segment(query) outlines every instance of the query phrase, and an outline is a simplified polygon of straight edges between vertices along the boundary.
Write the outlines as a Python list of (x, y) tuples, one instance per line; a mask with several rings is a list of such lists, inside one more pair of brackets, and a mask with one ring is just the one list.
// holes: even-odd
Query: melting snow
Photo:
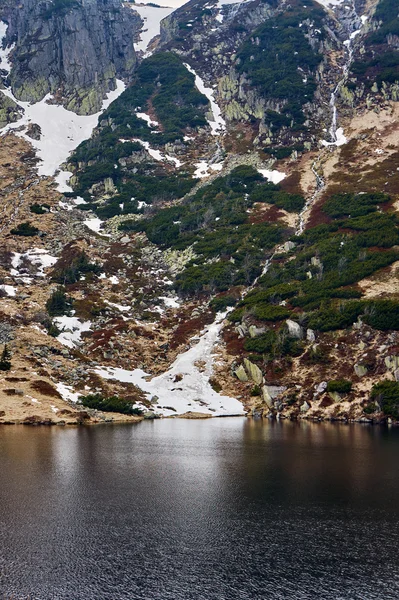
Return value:
[(44, 269), (51, 267), (56, 263), (58, 259), (50, 255), (45, 249), (33, 248), (22, 254), (20, 253), (13, 253), (11, 261), (12, 266), (11, 275), (19, 278), (21, 275), (18, 270), (20, 267), (23, 259), (27, 259), (38, 269), (35, 275), (43, 278), (45, 275)]
[(316, 0), (317, 2), (326, 8), (331, 8), (329, 7), (337, 6), (343, 4), (345, 0)]
[(210, 169), (214, 171), (221, 171), (223, 167), (223, 163), (211, 164), (209, 164), (204, 160), (197, 163), (193, 163), (196, 168), (194, 175), (195, 178), (202, 178), (207, 177), (210, 175), (209, 170)]
[(171, 7), (161, 7), (161, 8), (150, 6), (143, 4), (130, 4), (131, 9), (139, 13), (144, 22), (143, 28), (140, 33), (140, 41), (135, 43), (134, 44), (135, 50), (144, 52), (146, 57), (152, 53), (146, 51), (152, 39), (160, 34), (160, 22), (172, 12), (175, 9)]
[(80, 395), (77, 393), (72, 391), (72, 387), (60, 382), (55, 385), (57, 390), (60, 394), (64, 400), (68, 401), (77, 402), (79, 398)]
[(73, 348), (81, 343), (81, 333), (88, 331), (91, 331), (91, 321), (86, 321), (82, 322), (76, 317), (61, 316), (53, 318), (55, 325), (60, 329), (64, 329), (57, 339), (60, 343), (71, 348)]
[[(84, 224), (91, 230), (96, 233), (100, 234), (100, 230), (103, 223), (103, 221), (96, 217), (92, 218), (84, 221)], [(101, 232), (101, 235), (108, 235)]]
[[(53, 97), (49, 94), (38, 103), (32, 104), (16, 100), (11, 91), (6, 89), (0, 90), (4, 94), (12, 99), (24, 110), (24, 114), (17, 122), (9, 124), (0, 131), (0, 135), (12, 130), (17, 130), (31, 123), (38, 124), (41, 130), (40, 140), (34, 140), (26, 135), (25, 131), (16, 131), (16, 134), (25, 139), (36, 148), (38, 156), (42, 161), (38, 167), (38, 174), (42, 176), (52, 176), (66, 160), (71, 152), (83, 141), (89, 138), (98, 121), (100, 114), (125, 90), (125, 85), (122, 80), (117, 80), (117, 86), (115, 90), (108, 93), (107, 98), (103, 103), (102, 111), (92, 115), (84, 116), (77, 115), (61, 106), (47, 103)], [(67, 183), (72, 174), (68, 172), (62, 172), (57, 175), (58, 190), (64, 193), (73, 191)]]
[(165, 306), (172, 308), (178, 308), (180, 305), (179, 299), (177, 298), (173, 298), (161, 296), (161, 297), (158, 298), (164, 302)]
[(343, 128), (338, 128), (335, 133), (336, 139), (335, 141), (331, 142), (327, 142), (326, 140), (322, 140), (322, 145), (326, 147), (331, 146), (336, 146), (338, 147), (343, 145), (347, 143), (348, 140), (344, 134)]
[[(197, 344), (184, 353), (179, 355), (169, 370), (163, 374), (148, 381), (148, 375), (140, 369), (130, 371), (119, 368), (105, 367), (97, 367), (94, 372), (106, 379), (115, 379), (119, 381), (132, 383), (136, 385), (149, 395), (158, 397), (157, 405), (154, 409), (156, 413), (167, 416), (177, 414), (182, 414), (188, 411), (206, 413), (214, 416), (243, 415), (244, 411), (241, 403), (236, 399), (221, 395), (214, 391), (209, 382), (209, 378), (212, 374), (212, 367), (213, 359), (212, 352), (219, 335), (225, 315), (219, 313), (214, 323), (206, 327)], [(200, 361), (204, 366), (201, 372), (196, 365)], [(173, 407), (174, 411), (166, 407)]]
[(178, 159), (169, 155), (164, 154), (158, 150), (151, 148), (149, 143), (133, 137), (132, 141), (139, 143), (143, 146), (154, 160), (159, 161), (164, 161), (166, 160), (174, 163), (177, 168), (181, 167), (183, 163)]
[(185, 63), (187, 70), (195, 76), (195, 84), (197, 88), (200, 92), (206, 96), (210, 103), (213, 116), (213, 120), (208, 122), (212, 130), (212, 135), (220, 135), (220, 133), (226, 129), (226, 123), (221, 114), (221, 111), (214, 99), (214, 89), (206, 87), (203, 81), (189, 65)]
[(2, 46), (8, 27), (6, 23), (0, 20), (0, 69), (6, 71), (6, 73), (10, 73), (11, 69), (11, 64), (9, 60), (9, 56), (14, 47), (14, 44), (7, 48), (3, 49)]
[(286, 176), (286, 174), (278, 171), (277, 170), (257, 169), (259, 173), (263, 175), (267, 180), (274, 184), (277, 184), (283, 180)]
[(14, 286), (8, 285), (1, 285), (0, 288), (2, 290), (10, 297), (15, 297), (16, 295), (16, 289)]
[(149, 127), (157, 127), (159, 126), (159, 122), (152, 120), (150, 116), (149, 115), (145, 113), (137, 112), (136, 114), (138, 118), (142, 119), (142, 120), (146, 121)]

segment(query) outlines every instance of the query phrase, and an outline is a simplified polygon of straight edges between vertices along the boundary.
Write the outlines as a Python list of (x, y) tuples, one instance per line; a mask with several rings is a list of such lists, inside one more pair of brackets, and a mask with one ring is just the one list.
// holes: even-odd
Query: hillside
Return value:
[[(71, 93), (53, 97), (51, 107), (40, 94), (29, 107), (18, 83), (20, 46), (5, 15), (0, 67), (5, 79), (0, 103), (2, 216), (3, 254), (1, 261), (3, 331), (0, 341), (10, 349), (12, 369), (1, 380), (0, 401), (4, 421), (33, 417), (36, 400), (48, 407), (42, 420), (57, 420), (64, 401), (72, 413), (85, 411), (74, 403), (79, 396), (118, 397), (150, 416), (253, 414), (265, 417), (381, 421), (399, 418), (398, 290), (399, 240), (398, 233), (399, 167), (398, 141), (399, 21), (395, 0), (309, 3), (255, 0), (239, 3), (193, 0), (165, 17), (166, 9), (119, 7), (135, 24), (130, 67), (114, 60), (114, 84), (104, 82), (97, 91), (102, 114), (77, 118), (57, 104), (81, 111), (68, 101), (79, 87), (71, 78)], [(69, 144), (63, 132), (45, 128), (51, 108), (70, 125)], [(65, 5), (57, 19), (64, 24), (73, 17), (79, 7)], [(87, 420), (109, 418), (109, 414), (94, 410), (88, 399)], [(11, 416), (9, 396), (20, 406)], [(117, 84), (117, 91), (104, 103), (104, 95)]]

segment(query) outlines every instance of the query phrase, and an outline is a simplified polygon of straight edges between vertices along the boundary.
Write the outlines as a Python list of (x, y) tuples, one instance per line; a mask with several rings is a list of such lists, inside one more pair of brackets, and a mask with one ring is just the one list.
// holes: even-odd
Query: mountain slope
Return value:
[[(254, 414), (292, 418), (359, 420), (396, 419), (395, 407), (386, 403), (380, 392), (370, 393), (376, 382), (399, 379), (397, 349), (399, 299), (397, 287), (398, 241), (397, 207), (398, 195), (396, 38), (398, 19), (393, 1), (310, 3), (253, 0), (243, 3), (190, 2), (162, 21), (160, 36), (134, 73), (131, 86), (103, 113), (92, 137), (79, 146), (60, 175), (65, 197), (40, 215), (29, 196), (19, 202), (20, 212), (11, 213), (11, 225), (3, 224), (11, 252), (27, 257), (21, 265), (14, 256), (3, 264), (4, 285), (15, 287), (15, 295), (6, 299), (15, 339), (25, 334), (18, 310), (24, 284), (20, 267), (32, 262), (29, 248), (38, 247), (53, 257), (46, 268), (48, 280), (33, 278), (26, 318), (56, 353), (69, 348), (62, 361), (44, 355), (48, 380), (61, 385), (65, 397), (91, 392), (132, 398), (152, 414), (172, 415), (186, 411), (210, 415), (236, 412), (224, 397), (240, 398), (246, 409)], [(56, 291), (63, 300), (56, 313), (39, 322), (32, 306), (45, 308)], [(30, 237), (18, 237), (18, 224), (28, 221), (39, 230)], [(12, 207), (16, 191), (11, 185), (5, 191)], [(15, 354), (23, 360), (24, 350), (10, 339)], [(146, 372), (159, 376), (150, 383), (145, 379)]]

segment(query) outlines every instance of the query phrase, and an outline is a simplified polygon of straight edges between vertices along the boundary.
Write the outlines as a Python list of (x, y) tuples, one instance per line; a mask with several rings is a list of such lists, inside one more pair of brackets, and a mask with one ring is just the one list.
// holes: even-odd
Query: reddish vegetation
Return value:
[(295, 171), (287, 177), (280, 183), (281, 187), (285, 192), (293, 194), (297, 194), (302, 195), (303, 191), (301, 185), (300, 186), (301, 175), (299, 171)]
[(284, 213), (275, 205), (259, 205), (258, 203), (249, 218), (249, 223), (277, 222), (280, 219), (284, 218)]
[(211, 312), (202, 314), (197, 318), (192, 319), (179, 323), (177, 328), (173, 335), (172, 339), (170, 343), (170, 350), (175, 350), (180, 346), (187, 343), (192, 336), (196, 334), (200, 331), (207, 325), (213, 322), (213, 316)]
[(222, 338), (226, 346), (226, 350), (229, 355), (240, 357), (244, 352), (244, 338), (239, 338), (234, 328), (230, 325), (225, 328), (222, 332)]
[(34, 390), (42, 394), (43, 395), (62, 399), (62, 397), (56, 389), (55, 387), (54, 387), (49, 383), (43, 380), (36, 380), (31, 383), (30, 387)]

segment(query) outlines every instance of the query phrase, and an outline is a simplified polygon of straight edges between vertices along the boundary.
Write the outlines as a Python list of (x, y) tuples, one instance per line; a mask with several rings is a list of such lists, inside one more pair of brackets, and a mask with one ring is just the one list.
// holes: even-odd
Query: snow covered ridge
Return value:
[(210, 103), (213, 117), (213, 121), (208, 121), (212, 131), (212, 135), (219, 135), (226, 130), (226, 122), (222, 116), (220, 108), (215, 101), (214, 96), (214, 90), (205, 86), (204, 82), (188, 64), (184, 63), (184, 65), (190, 73), (192, 73), (195, 77), (195, 84), (197, 88), (202, 94), (206, 96)]
[(140, 369), (129, 371), (121, 368), (109, 367), (96, 367), (94, 372), (105, 379), (131, 383), (139, 387), (150, 399), (156, 395), (157, 399), (153, 407), (154, 413), (165, 416), (170, 416), (192, 412), (200, 412), (214, 416), (245, 415), (243, 405), (236, 399), (221, 395), (214, 391), (209, 382), (213, 369), (213, 349), (217, 341), (226, 313), (219, 313), (213, 323), (205, 328), (198, 342), (187, 351), (178, 356), (168, 371), (149, 380), (150, 376)]

